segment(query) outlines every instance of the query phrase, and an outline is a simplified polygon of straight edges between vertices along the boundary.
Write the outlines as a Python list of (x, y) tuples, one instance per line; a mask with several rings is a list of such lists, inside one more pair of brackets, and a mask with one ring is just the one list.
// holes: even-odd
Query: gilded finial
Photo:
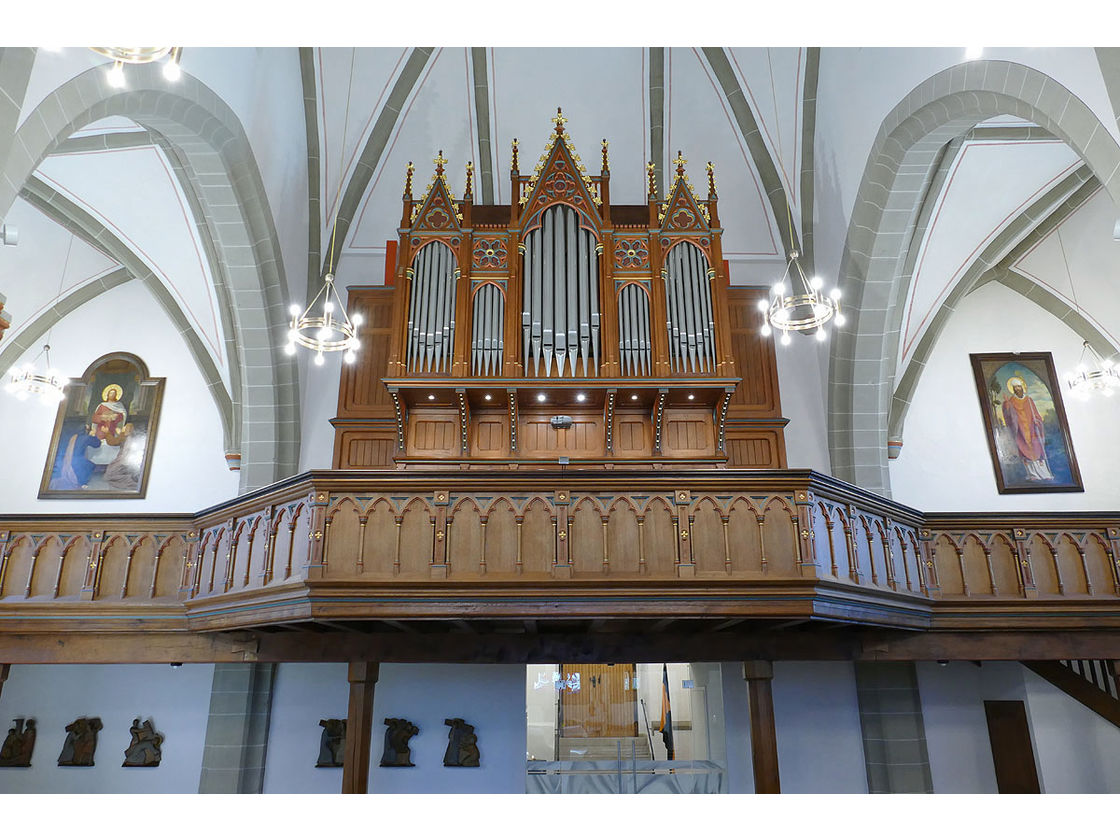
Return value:
[(684, 164), (688, 162), (683, 157), (683, 153), (678, 150), (678, 156), (673, 161), (673, 163), (676, 167), (678, 177), (682, 177), (685, 175)]
[(563, 117), (561, 108), (558, 105), (557, 112), (557, 116), (552, 120), (555, 124), (555, 129), (557, 134), (563, 136), (565, 132), (564, 125), (568, 120), (564, 117)]
[(412, 181), (414, 169), (413, 162), (410, 160), (406, 168), (406, 180), (404, 190), (404, 196), (411, 196), (412, 188)]
[(655, 164), (651, 161), (647, 164), (648, 184), (648, 195), (650, 199), (656, 198), (656, 183)]
[(714, 176), (714, 166), (712, 162), (708, 160), (706, 167), (708, 175), (709, 199), (717, 197)]
[(444, 172), (443, 165), (449, 162), (442, 156), (442, 149), (437, 153), (437, 158), (433, 159), (433, 162), (436, 166), (436, 176), (442, 176)]
[(608, 155), (608, 142), (605, 137), (602, 141), (602, 170), (609, 170)]
[(519, 168), (518, 151), (518, 141), (516, 137), (512, 141), (512, 169), (517, 172)]
[(472, 195), (472, 186), (473, 162), (467, 162), (466, 167), (466, 183), (464, 193), (464, 199), (471, 199)]

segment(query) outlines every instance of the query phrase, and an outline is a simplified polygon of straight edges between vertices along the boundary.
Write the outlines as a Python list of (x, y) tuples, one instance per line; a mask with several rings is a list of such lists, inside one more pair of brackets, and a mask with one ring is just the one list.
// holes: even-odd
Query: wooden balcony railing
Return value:
[(0, 518), (0, 630), (20, 633), (137, 630), (224, 630), (300, 621), (633, 618), (821, 619), (911, 630), (1098, 629), (1120, 627), (1120, 514), (924, 514), (820, 474), (804, 471), (719, 471), (659, 472), (310, 472), (193, 515), (4, 516)]

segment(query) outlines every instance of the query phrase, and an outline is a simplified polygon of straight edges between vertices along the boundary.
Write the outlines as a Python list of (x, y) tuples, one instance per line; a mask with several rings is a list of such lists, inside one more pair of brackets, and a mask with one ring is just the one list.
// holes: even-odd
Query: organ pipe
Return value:
[(472, 324), (471, 373), (476, 376), (494, 376), (501, 375), (502, 365), (504, 314), (504, 299), (500, 289), (491, 282), (479, 287), (474, 297)]
[(598, 372), (600, 322), (598, 265), (595, 234), (580, 227), (578, 213), (569, 207), (557, 205), (543, 211), (540, 225), (525, 236), (523, 312), (522, 316), (523, 346), (527, 368), (531, 359), (534, 374), (539, 376), (543, 365), (545, 376), (575, 376)]
[(450, 373), (455, 326), (455, 289), (459, 274), (452, 251), (446, 244), (437, 241), (425, 246), (414, 257), (410, 271), (410, 295), (407, 331), (406, 365), (408, 371), (420, 373)]
[(670, 348), (670, 363), (673, 372), (689, 374), (715, 372), (715, 327), (711, 296), (711, 274), (706, 257), (698, 247), (688, 241), (677, 245), (669, 252), (664, 273), (668, 320), (667, 327)]
[(649, 376), (651, 369), (651, 349), (649, 323), (650, 313), (648, 296), (639, 285), (631, 283), (623, 287), (619, 296), (619, 326), (621, 373), (626, 376)]

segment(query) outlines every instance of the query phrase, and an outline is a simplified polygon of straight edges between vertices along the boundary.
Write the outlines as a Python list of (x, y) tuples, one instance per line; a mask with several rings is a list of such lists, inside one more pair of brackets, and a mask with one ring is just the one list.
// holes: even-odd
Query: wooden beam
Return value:
[(780, 784), (772, 692), (773, 667), (770, 661), (750, 661), (743, 663), (743, 675), (748, 684), (752, 755), (754, 774), (755, 793), (780, 793)]
[(379, 675), (379, 664), (370, 662), (350, 662), (348, 669), (349, 695), (346, 742), (343, 771), (342, 794), (366, 794), (368, 790), (374, 687)]
[(1023, 665), (1115, 726), (1120, 727), (1120, 701), (1113, 697), (1072, 670), (1056, 661), (1022, 661)]

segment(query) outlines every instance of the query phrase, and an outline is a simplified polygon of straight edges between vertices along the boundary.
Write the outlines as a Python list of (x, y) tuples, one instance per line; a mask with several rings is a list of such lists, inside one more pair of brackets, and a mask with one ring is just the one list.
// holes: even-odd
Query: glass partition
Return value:
[(546, 663), (527, 666), (527, 793), (726, 793), (726, 751), (721, 674), (719, 663), (664, 663), (596, 664)]

